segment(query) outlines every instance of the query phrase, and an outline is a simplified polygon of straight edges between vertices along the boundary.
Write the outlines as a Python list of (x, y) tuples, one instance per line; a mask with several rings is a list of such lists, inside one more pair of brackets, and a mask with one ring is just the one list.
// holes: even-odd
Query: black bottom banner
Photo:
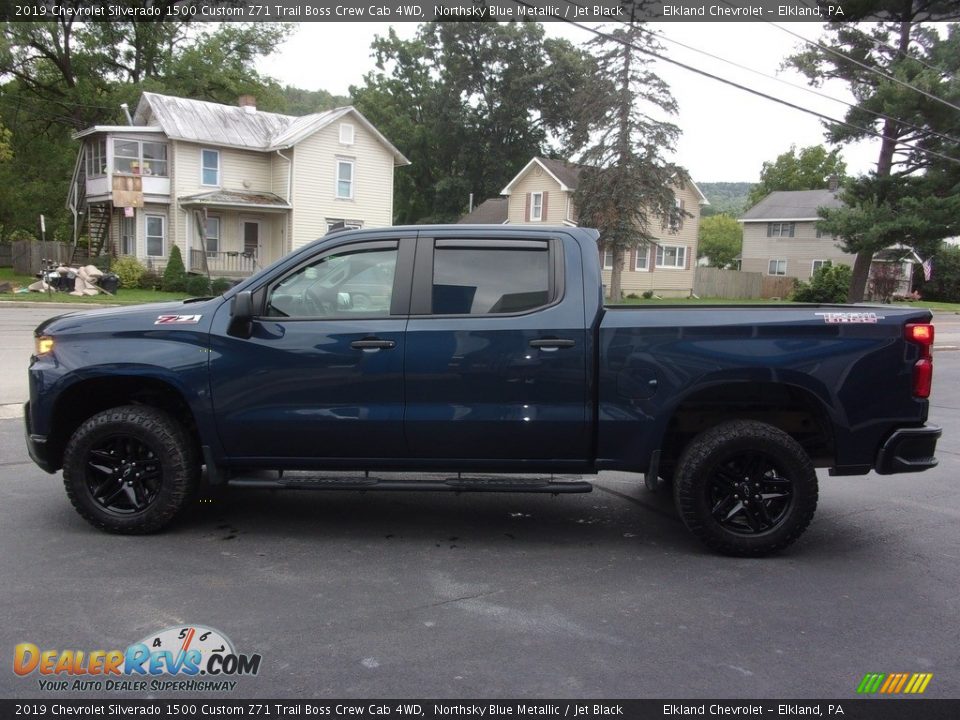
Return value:
[(448, 720), (452, 718), (566, 718), (589, 720), (604, 718), (764, 717), (769, 718), (826, 717), (848, 720), (954, 720), (960, 717), (960, 700), (890, 698), (842, 700), (626, 700), (608, 701), (586, 700), (460, 700), (456, 701), (414, 700), (196, 700), (130, 700), (124, 699), (0, 700), (0, 718), (112, 718), (133, 717), (178, 718), (240, 717), (279, 720), (294, 718), (416, 718), (424, 720)]

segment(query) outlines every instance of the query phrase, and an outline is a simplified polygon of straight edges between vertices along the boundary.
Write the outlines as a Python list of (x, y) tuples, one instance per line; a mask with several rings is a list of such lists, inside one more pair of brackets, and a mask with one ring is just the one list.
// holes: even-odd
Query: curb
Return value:
[(77, 310), (106, 308), (109, 307), (123, 307), (123, 304), (83, 303), (76, 302), (72, 303), (49, 301), (20, 301), (0, 300), (0, 308), (11, 308), (15, 307), (30, 308), (73, 309)]
[(7, 419), (17, 419), (23, 417), (23, 403), (15, 403), (11, 404), (4, 404), (0, 405), (0, 420)]

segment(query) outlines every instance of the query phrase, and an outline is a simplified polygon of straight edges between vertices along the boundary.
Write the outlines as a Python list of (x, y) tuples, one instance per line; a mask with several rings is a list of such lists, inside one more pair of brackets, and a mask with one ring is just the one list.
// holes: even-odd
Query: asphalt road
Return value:
[[(240, 652), (263, 654), (259, 675), (240, 679), (234, 697), (597, 697), (853, 698), (856, 686), (866, 672), (933, 672), (927, 697), (960, 697), (960, 494), (960, 351), (937, 354), (931, 420), (944, 426), (939, 468), (913, 476), (830, 478), (823, 474), (818, 515), (801, 541), (780, 556), (761, 560), (731, 559), (708, 554), (685, 532), (668, 499), (643, 491), (639, 476), (605, 472), (593, 494), (564, 496), (338, 493), (238, 491), (197, 506), (169, 532), (146, 538), (112, 537), (93, 530), (71, 509), (59, 480), (34, 467), (26, 457), (18, 418), (0, 422), (0, 697), (43, 697), (35, 677), (15, 677), (11, 662), (14, 645), (29, 641), (43, 648), (120, 649), (167, 626), (199, 623), (224, 631)], [(0, 333), (8, 337), (7, 313), (0, 310)]]

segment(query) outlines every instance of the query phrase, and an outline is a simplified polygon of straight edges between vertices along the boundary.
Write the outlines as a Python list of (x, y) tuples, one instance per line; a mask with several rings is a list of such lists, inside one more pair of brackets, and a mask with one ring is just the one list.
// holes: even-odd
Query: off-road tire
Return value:
[[(708, 547), (723, 554), (746, 557), (758, 557), (782, 550), (798, 539), (812, 520), (818, 500), (818, 483), (815, 469), (809, 457), (797, 441), (781, 430), (761, 422), (745, 420), (727, 422), (705, 431), (693, 439), (681, 454), (674, 480), (674, 498), (680, 517), (689, 530)], [(754, 531), (752, 527), (732, 531), (713, 515), (720, 502), (714, 504), (720, 484), (728, 484), (730, 463), (738, 463), (742, 457), (745, 464), (748, 458), (759, 458), (758, 463), (766, 462), (770, 465), (769, 475), (757, 475), (758, 483), (778, 483), (788, 481), (792, 495), (788, 503), (782, 496), (769, 495), (777, 500), (760, 500), (764, 506), (776, 501), (781, 516), (768, 528)], [(771, 515), (751, 497), (754, 511), (763, 510), (765, 518)], [(732, 509), (744, 504), (742, 500), (732, 500)], [(736, 497), (743, 498), (742, 491), (738, 489)]]
[[(95, 527), (108, 532), (136, 535), (156, 532), (168, 525), (189, 502), (199, 485), (200, 465), (196, 444), (182, 426), (171, 415), (155, 407), (131, 405), (108, 409), (90, 417), (73, 433), (65, 450), (63, 466), (64, 485), (69, 499), (79, 514)], [(159, 464), (159, 486), (153, 498), (144, 509), (120, 514), (102, 506), (93, 496), (88, 475), (89, 454), (101, 443), (125, 438), (150, 449)]]

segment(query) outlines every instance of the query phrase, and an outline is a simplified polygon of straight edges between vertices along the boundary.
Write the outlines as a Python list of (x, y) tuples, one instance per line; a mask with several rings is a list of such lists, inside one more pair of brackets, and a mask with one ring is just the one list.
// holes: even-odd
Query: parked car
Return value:
[[(818, 498), (817, 466), (834, 476), (917, 472), (934, 466), (939, 428), (927, 425), (934, 331), (928, 310), (828, 305), (603, 307), (596, 231), (583, 228), (456, 225), (357, 230), (334, 233), (290, 255), (216, 298), (67, 314), (38, 326), (25, 416), (30, 455), (41, 468), (52, 473), (62, 468), (67, 494), (79, 513), (97, 527), (122, 534), (161, 530), (188, 504), (204, 468), (210, 485), (315, 489), (489, 491), (558, 493), (590, 491), (590, 482), (529, 478), (529, 473), (593, 475), (602, 469), (643, 472), (649, 483), (671, 484), (680, 515), (689, 529), (712, 549), (736, 555), (759, 555), (782, 549), (798, 538), (813, 518)], [(386, 480), (375, 475), (385, 470), (421, 473), (404, 480)], [(363, 470), (356, 478), (332, 479), (322, 474), (331, 470)], [(439, 480), (422, 476), (427, 471), (458, 473)]]

